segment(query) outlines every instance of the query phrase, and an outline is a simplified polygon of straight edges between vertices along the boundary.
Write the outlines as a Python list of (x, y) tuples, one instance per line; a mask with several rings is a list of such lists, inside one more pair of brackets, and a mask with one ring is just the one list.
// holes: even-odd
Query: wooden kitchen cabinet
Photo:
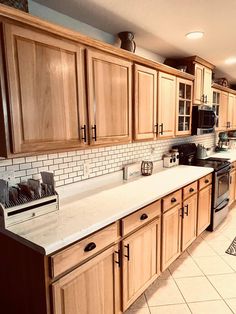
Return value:
[(213, 89), (212, 90), (212, 107), (215, 113), (216, 117), (216, 121), (215, 130), (219, 130), (219, 126), (221, 121), (219, 120), (221, 120), (220, 111), (220, 98), (221, 94), (219, 90)]
[(203, 84), (203, 94), (205, 98), (204, 101), (206, 104), (211, 106), (212, 104), (212, 92), (211, 88), (212, 84), (212, 70), (207, 67), (204, 67)]
[(134, 71), (134, 140), (155, 140), (158, 134), (157, 115), (157, 71), (153, 69), (143, 66), (135, 64)]
[(162, 221), (162, 255), (161, 270), (163, 271), (180, 255), (181, 251), (181, 236), (182, 214), (182, 208), (181, 204), (179, 204), (163, 214)]
[(160, 72), (159, 71), (158, 84), (158, 118), (159, 136), (160, 138), (169, 137), (173, 137), (175, 133), (175, 126), (176, 104), (176, 77), (172, 75)]
[(176, 118), (176, 135), (187, 135), (191, 134), (191, 123), (192, 101), (192, 93), (193, 85), (192, 81), (185, 80), (183, 79), (177, 78), (177, 94), (176, 99), (177, 103)]
[(227, 116), (227, 127), (231, 129), (232, 129), (236, 128), (236, 102), (235, 95), (230, 93), (228, 95), (228, 99)]
[(196, 239), (197, 235), (197, 216), (198, 204), (197, 193), (195, 193), (195, 194), (183, 202), (183, 211), (182, 232), (182, 251), (183, 251)]
[(210, 183), (209, 185), (199, 191), (198, 198), (198, 208), (197, 227), (197, 235), (199, 235), (210, 225), (211, 213), (211, 204), (212, 190), (212, 186)]
[(115, 144), (121, 142), (131, 142), (131, 62), (122, 59), (96, 50), (87, 50), (87, 81), (88, 107), (90, 138), (91, 145), (110, 144)]
[(144, 290), (156, 279), (160, 272), (160, 231), (161, 227), (159, 218), (132, 234), (122, 241), (123, 263), (123, 311), (127, 309)]
[(227, 128), (228, 116), (227, 109), (228, 111), (228, 93), (223, 91), (221, 91), (220, 103), (219, 116), (219, 130), (225, 130)]
[(212, 70), (209, 68), (197, 63), (195, 63), (195, 71), (194, 92), (194, 99), (193, 103), (196, 104), (203, 104), (212, 105), (212, 92), (211, 88), (212, 82)]
[(118, 245), (116, 245), (95, 257), (86, 263), (80, 266), (54, 283), (52, 285), (53, 307), (53, 313), (56, 314), (111, 314), (120, 313), (120, 273), (118, 249)]
[(12, 153), (22, 153), (37, 152), (78, 147), (83, 146), (87, 143), (84, 138), (84, 132), (82, 129), (86, 123), (86, 110), (84, 98), (83, 64), (83, 50), (80, 45), (72, 41), (51, 36), (37, 30), (26, 28), (11, 24), (3, 24), (4, 38), (9, 97), (9, 106), (11, 127)]

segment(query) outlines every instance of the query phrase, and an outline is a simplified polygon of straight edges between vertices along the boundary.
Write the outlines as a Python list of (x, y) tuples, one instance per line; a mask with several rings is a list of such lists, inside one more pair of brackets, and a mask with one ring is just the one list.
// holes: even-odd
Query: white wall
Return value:
[[(114, 45), (116, 45), (117, 38), (111, 34), (98, 29), (94, 27), (75, 19), (44, 6), (37, 3), (31, 0), (29, 0), (29, 10), (30, 14), (34, 15), (46, 20), (66, 27), (74, 30), (78, 31), (83, 34), (91, 37), (98, 40)], [(163, 63), (165, 58), (143, 48), (137, 46), (136, 53), (138, 55)]]

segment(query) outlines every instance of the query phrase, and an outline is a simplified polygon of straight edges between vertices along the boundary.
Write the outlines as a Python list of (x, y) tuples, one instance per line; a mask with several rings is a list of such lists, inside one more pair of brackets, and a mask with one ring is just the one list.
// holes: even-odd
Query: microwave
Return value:
[(198, 135), (212, 133), (215, 131), (214, 127), (216, 123), (216, 115), (214, 110), (209, 106), (204, 105), (202, 106), (193, 106), (192, 111), (192, 135)]

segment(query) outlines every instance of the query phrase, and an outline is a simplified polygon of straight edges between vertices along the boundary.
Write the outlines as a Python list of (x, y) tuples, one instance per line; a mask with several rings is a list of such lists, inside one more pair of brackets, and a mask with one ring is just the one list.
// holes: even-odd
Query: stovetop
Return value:
[(210, 157), (212, 158), (200, 159), (194, 159), (190, 162), (187, 164), (191, 165), (205, 167), (210, 167), (217, 171), (229, 165), (230, 165), (229, 159), (221, 158), (216, 158)]

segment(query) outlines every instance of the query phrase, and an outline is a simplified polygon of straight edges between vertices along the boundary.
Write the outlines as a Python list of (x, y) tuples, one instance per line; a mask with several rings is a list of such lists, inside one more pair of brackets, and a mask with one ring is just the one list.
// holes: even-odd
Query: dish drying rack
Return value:
[(0, 204), (0, 228), (6, 229), (6, 228), (24, 221), (29, 220), (42, 215), (59, 210), (59, 199), (58, 195), (56, 191), (49, 193), (42, 192), (41, 196), (35, 196), (31, 198), (25, 195), (20, 195), (15, 202), (10, 201), (5, 204)]

